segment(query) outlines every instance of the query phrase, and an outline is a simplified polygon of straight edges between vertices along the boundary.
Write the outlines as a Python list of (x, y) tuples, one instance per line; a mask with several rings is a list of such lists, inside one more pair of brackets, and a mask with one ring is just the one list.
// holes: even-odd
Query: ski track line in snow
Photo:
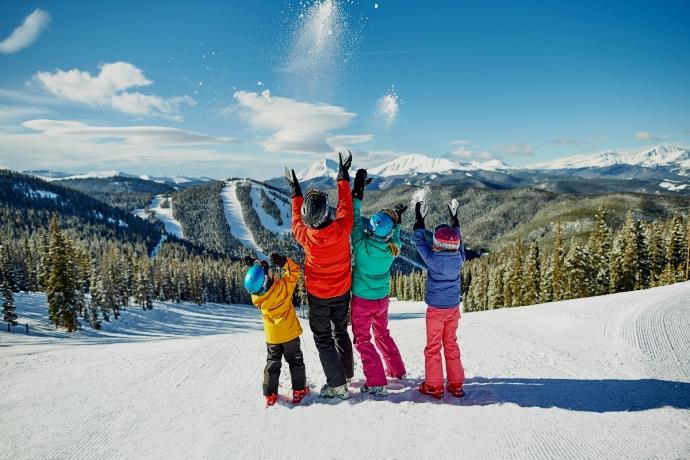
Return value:
[(221, 195), (224, 205), (224, 214), (230, 228), (231, 234), (241, 242), (246, 247), (253, 251), (257, 257), (266, 259), (266, 256), (262, 250), (257, 244), (251, 232), (247, 226), (243, 216), (242, 206), (238, 199), (236, 191), (237, 181), (228, 181), (222, 190)]
[[(207, 315), (221, 315), (229, 331), (243, 329), (248, 332), (199, 336), (192, 328), (188, 337), (106, 344), (40, 345), (13, 345), (6, 340), (15, 336), (0, 332), (0, 368), (7, 391), (0, 393), (0, 458), (301, 458), (521, 458), (689, 458), (690, 401), (682, 408), (653, 403), (647, 408), (619, 408), (609, 400), (635, 401), (634, 392), (637, 379), (665, 379), (690, 383), (690, 369), (677, 367), (675, 379), (664, 375), (677, 363), (669, 350), (680, 353), (690, 334), (682, 321), (690, 304), (690, 282), (656, 289), (526, 307), (463, 314), (458, 333), (467, 376), (465, 399), (446, 396), (440, 402), (419, 394), (416, 386), (424, 379), (424, 303), (391, 301), (389, 325), (408, 370), (408, 381), (391, 381), (388, 400), (365, 399), (357, 392), (364, 382), (359, 356), (355, 350), (355, 372), (349, 401), (329, 402), (310, 395), (299, 407), (286, 402), (292, 387), (287, 364), (283, 362), (280, 383), (281, 399), (276, 407), (265, 409), (261, 388), (266, 351), (263, 331), (233, 326), (233, 322), (246, 320), (247, 307), (209, 305)], [(307, 321), (301, 319), (304, 332), (301, 338), (309, 386), (315, 394), (325, 380)], [(203, 307), (181, 304), (174, 311), (188, 311), (191, 319), (206, 315)], [(608, 378), (632, 383), (619, 390), (597, 383)], [(29, 295), (19, 294), (18, 314), (21, 309)], [(654, 402), (655, 395), (641, 392), (640, 398)], [(657, 330), (662, 339), (650, 337)]]

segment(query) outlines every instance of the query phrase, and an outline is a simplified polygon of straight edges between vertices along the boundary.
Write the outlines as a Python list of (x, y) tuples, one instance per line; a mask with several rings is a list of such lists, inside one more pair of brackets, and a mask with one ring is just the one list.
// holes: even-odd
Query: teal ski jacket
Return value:
[[(367, 236), (364, 232), (361, 215), (361, 200), (354, 198), (354, 223), (351, 238), (354, 255), (354, 261), (352, 285), (352, 293), (357, 296), (369, 300), (377, 300), (385, 298), (390, 292), (390, 268), (395, 258), (387, 242), (376, 241)], [(401, 249), (400, 225), (396, 225), (393, 235), (389, 242)]]

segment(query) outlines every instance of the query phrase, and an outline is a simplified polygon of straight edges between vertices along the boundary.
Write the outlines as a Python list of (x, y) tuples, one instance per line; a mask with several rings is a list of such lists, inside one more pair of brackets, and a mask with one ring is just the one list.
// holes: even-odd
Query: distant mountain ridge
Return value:
[[(527, 187), (562, 193), (581, 193), (624, 192), (690, 195), (690, 150), (684, 147), (659, 145), (655, 147), (632, 151), (609, 151), (587, 155), (577, 155), (521, 167), (515, 167), (498, 160), (461, 162), (445, 158), (434, 158), (419, 154), (407, 154), (376, 166), (366, 168), (373, 181), (371, 189), (385, 189), (406, 185), (418, 186), (437, 185), (458, 185), (469, 188), (504, 189), (508, 188)], [(297, 177), (309, 187), (334, 187), (338, 166), (335, 160), (321, 159), (301, 171)], [(274, 186), (285, 188), (284, 180), (279, 177), (266, 181)]]

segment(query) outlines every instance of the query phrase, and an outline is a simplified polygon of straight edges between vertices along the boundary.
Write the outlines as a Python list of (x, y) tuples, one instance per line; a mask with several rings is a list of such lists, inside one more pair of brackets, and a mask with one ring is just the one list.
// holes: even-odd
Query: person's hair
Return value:
[(398, 257), (400, 253), (400, 248), (396, 245), (393, 243), (389, 241), (387, 244), (391, 253), (394, 257)]

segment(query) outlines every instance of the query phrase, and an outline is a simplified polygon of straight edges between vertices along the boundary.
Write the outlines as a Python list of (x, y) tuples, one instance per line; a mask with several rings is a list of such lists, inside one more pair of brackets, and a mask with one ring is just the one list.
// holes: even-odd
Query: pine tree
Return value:
[(562, 237), (561, 224), (559, 219), (556, 226), (554, 242), (554, 246), (552, 254), (551, 267), (552, 289), (553, 300), (562, 300), (566, 298), (566, 282), (563, 265), (564, 252), (563, 248)]
[(69, 245), (60, 229), (57, 217), (52, 217), (50, 224), (50, 239), (46, 270), (47, 276), (46, 291), (49, 309), (49, 319), (56, 327), (63, 326), (71, 333), (78, 328), (77, 315), (78, 301), (75, 297), (76, 285), (70, 265), (70, 254)]
[(656, 222), (647, 226), (646, 237), (648, 244), (648, 249), (650, 265), (650, 286), (656, 286), (660, 285), (660, 278), (666, 264), (664, 242), (660, 223)]
[(596, 274), (594, 270), (590, 253), (588, 248), (577, 244), (573, 241), (565, 258), (564, 267), (566, 275), (567, 284), (565, 295), (566, 298), (578, 298), (590, 296), (595, 292), (596, 280)]
[(508, 283), (510, 291), (510, 306), (518, 306), (523, 305), (523, 296), (525, 288), (525, 282), (523, 269), (524, 259), (524, 247), (522, 242), (518, 241), (513, 249), (512, 265), (509, 277)]
[(610, 256), (612, 245), (610, 230), (606, 220), (608, 215), (607, 210), (601, 205), (595, 215), (596, 223), (594, 233), (590, 236), (589, 246), (592, 260), (593, 268), (595, 272), (596, 280), (593, 295), (599, 295), (608, 294), (610, 287)]
[(0, 277), (0, 294), (2, 301), (3, 321), (7, 323), (8, 332), (11, 325), (16, 325), (18, 316), (16, 313), (13, 294), (10, 283), (6, 277)]
[(539, 303), (540, 297), (541, 273), (540, 266), (540, 256), (538, 243), (534, 242), (530, 246), (527, 252), (524, 265), (524, 283), (523, 304), (527, 305), (531, 305)]

